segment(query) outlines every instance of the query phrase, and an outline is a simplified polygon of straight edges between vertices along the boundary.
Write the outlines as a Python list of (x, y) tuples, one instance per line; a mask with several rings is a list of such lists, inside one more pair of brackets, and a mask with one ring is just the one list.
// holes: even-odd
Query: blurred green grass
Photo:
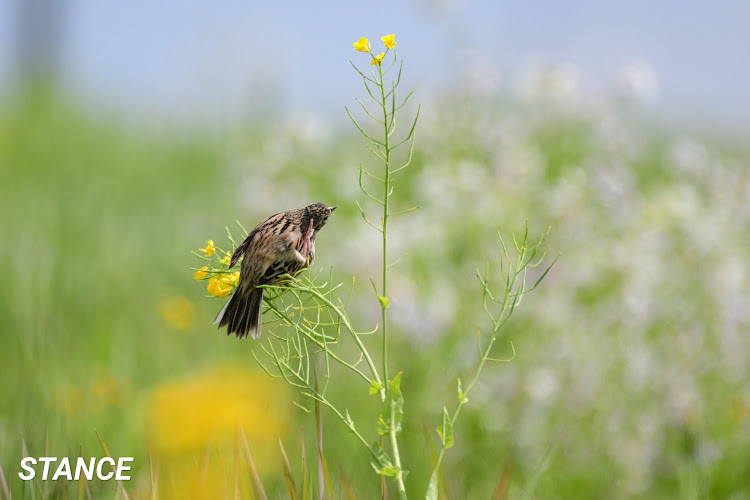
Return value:
[[(445, 456), (445, 485), (450, 497), (487, 498), (495, 490), (505, 464), (511, 464), (510, 498), (520, 496), (549, 451), (551, 457), (536, 486), (537, 498), (747, 498), (750, 473), (750, 358), (747, 250), (750, 246), (750, 154), (741, 147), (655, 129), (633, 117), (621, 102), (596, 110), (583, 103), (480, 101), (458, 93), (423, 107), (414, 164), (395, 185), (397, 209), (420, 204), (420, 211), (395, 220), (391, 255), (409, 254), (393, 272), (394, 369), (404, 370), (405, 420), (403, 459), (411, 471), (406, 484), (418, 496), (430, 473), (429, 446), (440, 411), (455, 398), (455, 377), (465, 375), (475, 360), (474, 334), (483, 323), (474, 268), (498, 264), (495, 231), (520, 231), (528, 218), (534, 233), (552, 227), (551, 246), (563, 256), (540, 289), (528, 297), (504, 335), (517, 346), (514, 362), (490, 368), (456, 429), (456, 446)], [(319, 200), (340, 207), (317, 243), (317, 266), (334, 265), (341, 282), (358, 275), (353, 302), (358, 322), (375, 325), (378, 310), (370, 300), (367, 278), (377, 273), (377, 238), (357, 216), (357, 166), (368, 154), (344, 128), (325, 136), (323, 124), (265, 120), (223, 134), (137, 128), (82, 110), (61, 98), (22, 95), (0, 115), (0, 228), (6, 287), (0, 287), (0, 464), (15, 489), (24, 439), (31, 455), (77, 456), (81, 444), (85, 455), (101, 456), (96, 430), (115, 456), (136, 456), (132, 492), (148, 491), (149, 467), (153, 460), (178, 472), (225, 442), (202, 427), (223, 416), (235, 390), (238, 400), (282, 408), (281, 417), (260, 422), (244, 407), (235, 411), (247, 424), (251, 449), (264, 455), (269, 492), (284, 492), (280, 455), (267, 446), (281, 435), (291, 456), (299, 451), (299, 435), (314, 436), (312, 419), (294, 408), (284, 393), (270, 403), (249, 350), (254, 344), (218, 335), (211, 323), (219, 306), (191, 276), (197, 260), (189, 254), (210, 239), (224, 243), (224, 228), (238, 218), (247, 228), (270, 213)], [(345, 477), (360, 494), (378, 491), (378, 480), (341, 425), (327, 418), (325, 452), (334, 476)], [(204, 423), (183, 431), (198, 441), (178, 452), (160, 449), (153, 414), (176, 409)], [(355, 420), (377, 414), (377, 402), (343, 376), (331, 396), (345, 401)], [(191, 399), (192, 392), (220, 385), (221, 374), (240, 366), (241, 390), (228, 382), (229, 399)], [(185, 403), (157, 405), (161, 393)], [(176, 494), (164, 480), (162, 495)]]

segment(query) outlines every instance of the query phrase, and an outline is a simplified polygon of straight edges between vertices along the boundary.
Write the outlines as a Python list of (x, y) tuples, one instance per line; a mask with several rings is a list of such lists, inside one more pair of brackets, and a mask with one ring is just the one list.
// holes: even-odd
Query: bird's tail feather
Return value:
[(254, 339), (258, 339), (261, 335), (261, 324), (263, 288), (254, 288), (249, 295), (242, 297), (236, 291), (218, 314), (213, 324), (218, 324), (219, 328), (226, 326), (228, 335), (234, 334), (239, 338), (247, 337), (249, 333)]

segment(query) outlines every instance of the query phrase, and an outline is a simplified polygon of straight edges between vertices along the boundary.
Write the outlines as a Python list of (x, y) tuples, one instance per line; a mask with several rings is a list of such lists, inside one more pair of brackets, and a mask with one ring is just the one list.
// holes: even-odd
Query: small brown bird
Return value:
[(250, 333), (255, 340), (261, 336), (261, 324), (263, 289), (259, 285), (272, 284), (280, 281), (280, 276), (288, 274), (293, 276), (310, 265), (314, 259), (316, 234), (326, 223), (331, 213), (336, 207), (329, 207), (321, 203), (315, 203), (305, 207), (278, 213), (267, 218), (256, 226), (234, 252), (231, 258), (230, 268), (234, 266), (244, 254), (239, 279), (234, 293), (216, 317), (214, 324), (219, 324), (219, 328), (226, 326), (228, 335), (234, 334), (239, 338), (246, 337)]

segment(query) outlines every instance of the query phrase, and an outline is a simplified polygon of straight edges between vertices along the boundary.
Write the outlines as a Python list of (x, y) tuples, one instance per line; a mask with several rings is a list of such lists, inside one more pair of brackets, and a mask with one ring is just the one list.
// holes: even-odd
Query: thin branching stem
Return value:
[[(510, 362), (516, 355), (514, 344), (510, 343), (512, 354), (510, 359), (501, 359), (492, 357), (491, 352), (500, 332), (519, 304), (524, 294), (531, 290), (526, 288), (527, 268), (539, 266), (541, 260), (531, 266), (534, 257), (545, 242), (549, 232), (543, 233), (538, 242), (529, 249), (528, 244), (528, 222), (527, 222), (522, 243), (518, 243), (513, 235), (514, 246), (518, 254), (514, 261), (509, 254), (503, 238), (498, 234), (502, 250), (501, 261), (501, 274), (504, 279), (503, 300), (499, 301), (495, 299), (490, 289), (489, 264), (486, 264), (483, 275), (477, 271), (477, 276), (482, 286), (482, 302), (483, 308), (491, 323), (491, 329), (488, 336), (486, 345), (482, 348), (480, 332), (477, 339), (479, 351), (479, 360), (469, 384), (459, 395), (459, 401), (450, 418), (450, 426), (454, 426), (462, 408), (468, 401), (468, 397), (478, 380), (487, 362)], [(445, 451), (448, 446), (442, 442), (433, 471), (433, 477), (437, 477)], [(554, 259), (534, 285), (534, 288), (544, 278), (558, 259)], [(498, 312), (493, 312), (489, 306), (493, 303), (500, 303)], [(508, 261), (509, 265), (507, 273), (503, 264), (504, 259)]]
[[(327, 340), (332, 340), (316, 332), (309, 326), (297, 322), (294, 327), (314, 344), (327, 353), (326, 357), (334, 360), (349, 369), (353, 371), (369, 383), (372, 379), (360, 370), (353, 364), (349, 363), (327, 348)], [(277, 317), (283, 320), (288, 320), (288, 314), (278, 308), (272, 303), (267, 303), (269, 309), (277, 315)], [(293, 341), (291, 338), (287, 338), (288, 341)]]

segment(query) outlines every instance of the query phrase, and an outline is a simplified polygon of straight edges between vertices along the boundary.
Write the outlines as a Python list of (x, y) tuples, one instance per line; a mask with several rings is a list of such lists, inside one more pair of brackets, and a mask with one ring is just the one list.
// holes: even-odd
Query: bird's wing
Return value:
[(248, 235), (241, 244), (237, 247), (232, 255), (230, 264), (229, 269), (235, 266), (239, 260), (245, 253), (252, 240), (253, 240), (257, 233), (257, 228), (248, 234)]
[[(242, 256), (249, 252), (254, 255), (257, 250), (263, 250), (264, 245), (262, 240), (268, 240), (268, 235), (274, 233), (278, 234), (280, 228), (286, 226), (285, 219), (285, 213), (277, 213), (261, 221), (248, 235), (233, 253), (230, 264), (230, 268), (234, 266)], [(259, 240), (254, 243), (255, 239)]]

